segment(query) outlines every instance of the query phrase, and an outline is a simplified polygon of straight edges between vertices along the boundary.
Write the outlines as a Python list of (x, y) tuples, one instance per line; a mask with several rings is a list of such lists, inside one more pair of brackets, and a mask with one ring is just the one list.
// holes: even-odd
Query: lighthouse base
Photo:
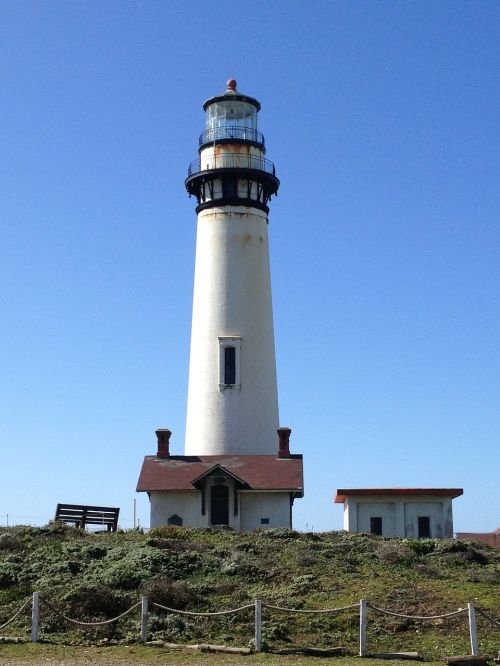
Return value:
[(290, 454), (287, 458), (267, 455), (243, 456), (171, 456), (165, 459), (150, 455), (145, 458), (136, 490), (148, 492), (151, 504), (151, 528), (170, 524), (188, 527), (209, 527), (226, 526), (240, 530), (251, 530), (259, 528), (290, 528), (292, 524), (292, 507), (295, 498), (303, 496), (303, 482), (302, 455)]

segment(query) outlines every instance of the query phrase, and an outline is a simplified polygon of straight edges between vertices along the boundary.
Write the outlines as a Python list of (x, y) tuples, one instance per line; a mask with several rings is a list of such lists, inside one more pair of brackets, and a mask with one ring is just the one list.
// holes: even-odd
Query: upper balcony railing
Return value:
[(231, 153), (220, 153), (222, 154), (205, 156), (197, 159), (190, 163), (188, 171), (188, 178), (196, 174), (206, 170), (234, 168), (249, 169), (261, 171), (271, 174), (275, 177), (275, 168), (274, 163), (267, 159), (258, 156), (245, 154)]
[(217, 126), (217, 127), (206, 130), (202, 132), (199, 138), (199, 144), (200, 146), (220, 140), (229, 140), (233, 139), (238, 140), (244, 140), (255, 143), (264, 147), (264, 137), (262, 133), (255, 129), (238, 126)]

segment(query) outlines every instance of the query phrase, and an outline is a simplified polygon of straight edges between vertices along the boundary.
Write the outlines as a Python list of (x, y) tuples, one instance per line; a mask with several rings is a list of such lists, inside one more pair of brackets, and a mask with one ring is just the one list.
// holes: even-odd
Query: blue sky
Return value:
[(219, 2), (36, 2), (17, 0), (0, 4), (0, 193), (0, 387), (0, 440), (1, 452), (0, 521), (42, 523), (52, 518), (57, 501), (121, 506), (122, 526), (132, 527), (132, 500), (136, 497), (140, 524), (148, 525), (148, 498), (134, 493), (143, 456), (155, 452), (155, 428), (171, 428), (173, 453), (183, 453), (195, 239), (195, 212), (183, 186), (189, 162), (197, 156), (197, 137), (204, 127), (203, 100), (224, 90), (227, 78), (236, 77), (239, 89), (261, 100), (260, 127), (282, 183), (278, 197), (271, 202), (270, 237), (281, 424), (292, 427), (292, 449), (304, 453), (306, 497), (295, 505), (295, 525), (300, 529), (340, 529), (343, 511), (332, 499), (337, 487), (464, 487), (464, 496), (455, 501), (455, 530), (487, 531), (499, 526), (500, 340), (500, 147), (500, 5), (496, 2), (399, 1)]

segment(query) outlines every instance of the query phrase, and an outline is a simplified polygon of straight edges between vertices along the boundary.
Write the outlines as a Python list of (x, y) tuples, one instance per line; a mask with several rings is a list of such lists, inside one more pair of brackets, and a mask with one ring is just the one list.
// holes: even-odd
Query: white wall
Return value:
[[(288, 492), (268, 492), (238, 491), (238, 514), (234, 516), (234, 487), (231, 480), (227, 483), (229, 487), (229, 526), (235, 529), (249, 530), (268, 527), (291, 527), (290, 520), (290, 501)], [(205, 510), (205, 515), (201, 515), (201, 492), (197, 490), (177, 492), (173, 491), (152, 491), (150, 497), (151, 509), (150, 528), (167, 525), (169, 517), (176, 514), (182, 518), (184, 527), (208, 527), (210, 519), (210, 488), (213, 482), (208, 478), (205, 495), (206, 499)], [(269, 524), (261, 525), (261, 518), (269, 518)]]
[[(227, 206), (201, 211), (198, 217), (196, 257), (185, 448), (185, 455), (250, 454), (275, 454), (278, 444), (276, 430), (279, 424), (268, 240), (268, 226), (266, 213), (253, 208)], [(241, 337), (240, 368), (241, 388), (221, 389), (219, 385), (219, 339), (222, 335)]]
[(247, 167), (255, 163), (251, 158), (257, 158), (257, 164), (260, 157), (264, 159), (264, 152), (258, 147), (247, 144), (216, 144), (214, 151), (214, 146), (210, 145), (204, 148), (200, 154), (200, 166), (201, 170), (220, 168), (227, 166), (231, 167), (236, 166)]
[[(431, 536), (436, 538), (453, 537), (453, 530), (451, 527), (451, 533), (447, 534), (445, 522), (445, 509), (443, 501), (438, 501), (430, 502), (409, 502), (405, 504), (405, 528), (406, 536), (411, 537), (418, 537), (418, 516), (429, 516), (430, 520)], [(451, 501), (448, 503), (451, 505)]]
[[(274, 492), (263, 493), (255, 492), (248, 492), (242, 491), (240, 494), (240, 524), (242, 530), (250, 530), (259, 528), (274, 527), (291, 527), (290, 514), (290, 497), (289, 493)], [(269, 524), (261, 524), (261, 518), (269, 518)]]
[(203, 527), (208, 525), (208, 520), (207, 515), (201, 516), (201, 494), (198, 490), (177, 492), (171, 491), (152, 491), (150, 495), (150, 527), (153, 528), (163, 526), (168, 524), (168, 518), (174, 514), (179, 515), (183, 520), (183, 526), (198, 527)]
[(418, 538), (418, 516), (428, 516), (430, 521), (431, 538), (453, 538), (452, 500), (448, 498), (432, 496), (407, 496), (403, 497), (385, 496), (375, 497), (347, 496), (344, 503), (344, 529), (353, 532), (370, 532), (370, 517), (382, 517), (382, 536), (400, 536), (412, 538)]
[(363, 503), (359, 502), (357, 505), (357, 532), (363, 532), (370, 533), (370, 519), (373, 515), (382, 517), (383, 536), (398, 536), (398, 531), (396, 521), (395, 502), (380, 502)]

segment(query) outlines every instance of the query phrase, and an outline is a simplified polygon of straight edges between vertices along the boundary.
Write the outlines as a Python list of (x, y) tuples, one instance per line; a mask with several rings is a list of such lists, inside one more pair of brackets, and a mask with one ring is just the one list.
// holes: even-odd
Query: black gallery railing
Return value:
[(234, 153), (221, 153), (221, 154), (205, 156), (197, 159), (190, 163), (188, 171), (188, 177), (205, 170), (232, 168), (236, 168), (249, 169), (266, 172), (275, 176), (275, 166), (273, 162), (262, 157), (251, 155), (245, 155)]
[(215, 142), (213, 141), (232, 139), (249, 141), (264, 146), (264, 135), (256, 129), (238, 126), (220, 126), (203, 131), (199, 138), (199, 145)]

